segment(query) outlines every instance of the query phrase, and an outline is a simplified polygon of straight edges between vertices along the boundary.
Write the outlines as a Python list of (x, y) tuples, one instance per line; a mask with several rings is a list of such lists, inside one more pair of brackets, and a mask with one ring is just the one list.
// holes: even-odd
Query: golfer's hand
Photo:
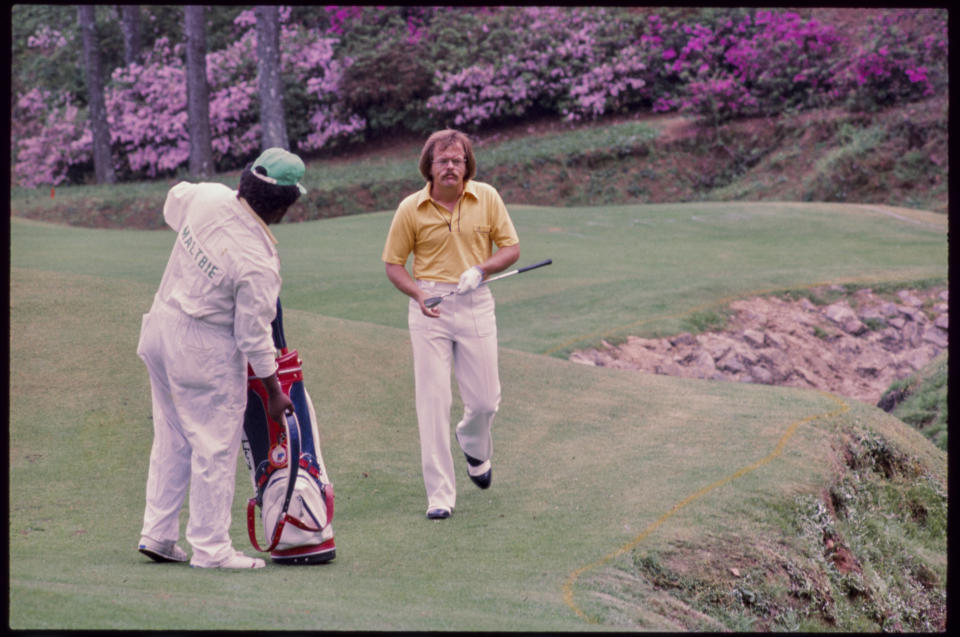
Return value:
[(431, 318), (438, 318), (440, 315), (440, 305), (437, 305), (432, 308), (430, 308), (425, 305), (425, 301), (429, 298), (422, 290), (417, 300), (418, 300), (422, 314)]
[(465, 294), (476, 289), (482, 281), (484, 277), (484, 273), (479, 266), (474, 266), (462, 273), (456, 291), (459, 294)]

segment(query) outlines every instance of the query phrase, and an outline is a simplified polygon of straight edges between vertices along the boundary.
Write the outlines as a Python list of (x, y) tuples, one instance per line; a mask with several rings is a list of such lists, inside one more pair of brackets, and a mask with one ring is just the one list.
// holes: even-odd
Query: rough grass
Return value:
[(892, 408), (891, 413), (907, 423), (919, 429), (930, 441), (945, 452), (948, 448), (948, 352), (944, 352), (923, 370), (902, 380), (894, 382), (881, 398), (880, 404), (888, 403)]

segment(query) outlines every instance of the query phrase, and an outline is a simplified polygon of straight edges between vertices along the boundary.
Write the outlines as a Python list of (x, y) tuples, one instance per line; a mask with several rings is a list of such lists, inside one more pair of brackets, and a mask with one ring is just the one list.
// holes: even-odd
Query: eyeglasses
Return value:
[(444, 166), (443, 165), (451, 164), (456, 167), (462, 166), (466, 163), (464, 158), (450, 158), (448, 159), (435, 159), (432, 164)]

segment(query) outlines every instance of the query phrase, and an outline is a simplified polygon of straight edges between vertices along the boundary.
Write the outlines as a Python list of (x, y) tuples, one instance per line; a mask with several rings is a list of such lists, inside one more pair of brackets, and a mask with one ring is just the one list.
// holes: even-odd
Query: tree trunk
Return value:
[(120, 22), (124, 45), (124, 61), (127, 66), (139, 61), (142, 46), (141, 35), (140, 8), (138, 5), (119, 5), (117, 9), (120, 15)]
[(184, 7), (184, 29), (186, 41), (186, 59), (188, 130), (190, 141), (189, 174), (195, 178), (210, 177), (214, 171), (209, 112), (209, 89), (207, 80), (206, 67), (205, 11), (203, 6), (189, 5)]
[(107, 119), (102, 72), (98, 52), (98, 46), (95, 29), (95, 7), (91, 5), (78, 5), (78, 19), (82, 36), (82, 42), (85, 76), (88, 98), (89, 119), (93, 138), (93, 156), (96, 181), (100, 184), (116, 182), (110, 143), (110, 132)]
[(279, 40), (279, 21), (278, 6), (259, 6), (255, 8), (258, 49), (258, 66), (261, 124), (262, 131), (261, 138), (262, 149), (277, 147), (288, 149), (289, 143), (285, 124)]

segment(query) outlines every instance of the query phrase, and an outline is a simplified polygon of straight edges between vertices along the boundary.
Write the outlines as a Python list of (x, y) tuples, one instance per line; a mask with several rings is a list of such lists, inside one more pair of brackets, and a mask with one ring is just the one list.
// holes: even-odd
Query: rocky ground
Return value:
[[(820, 389), (875, 405), (892, 383), (921, 369), (948, 346), (948, 290), (944, 287), (879, 294), (865, 288), (848, 295), (841, 286), (812, 290), (810, 296), (792, 300), (775, 297), (755, 297), (730, 304), (731, 317), (725, 330), (697, 334), (683, 333), (669, 338), (651, 339), (630, 336), (619, 346), (604, 342), (601, 348), (573, 351), (569, 360), (584, 364), (684, 377), (758, 383)], [(840, 297), (822, 305), (815, 304), (809, 298)], [(894, 405), (880, 405), (888, 410)]]

